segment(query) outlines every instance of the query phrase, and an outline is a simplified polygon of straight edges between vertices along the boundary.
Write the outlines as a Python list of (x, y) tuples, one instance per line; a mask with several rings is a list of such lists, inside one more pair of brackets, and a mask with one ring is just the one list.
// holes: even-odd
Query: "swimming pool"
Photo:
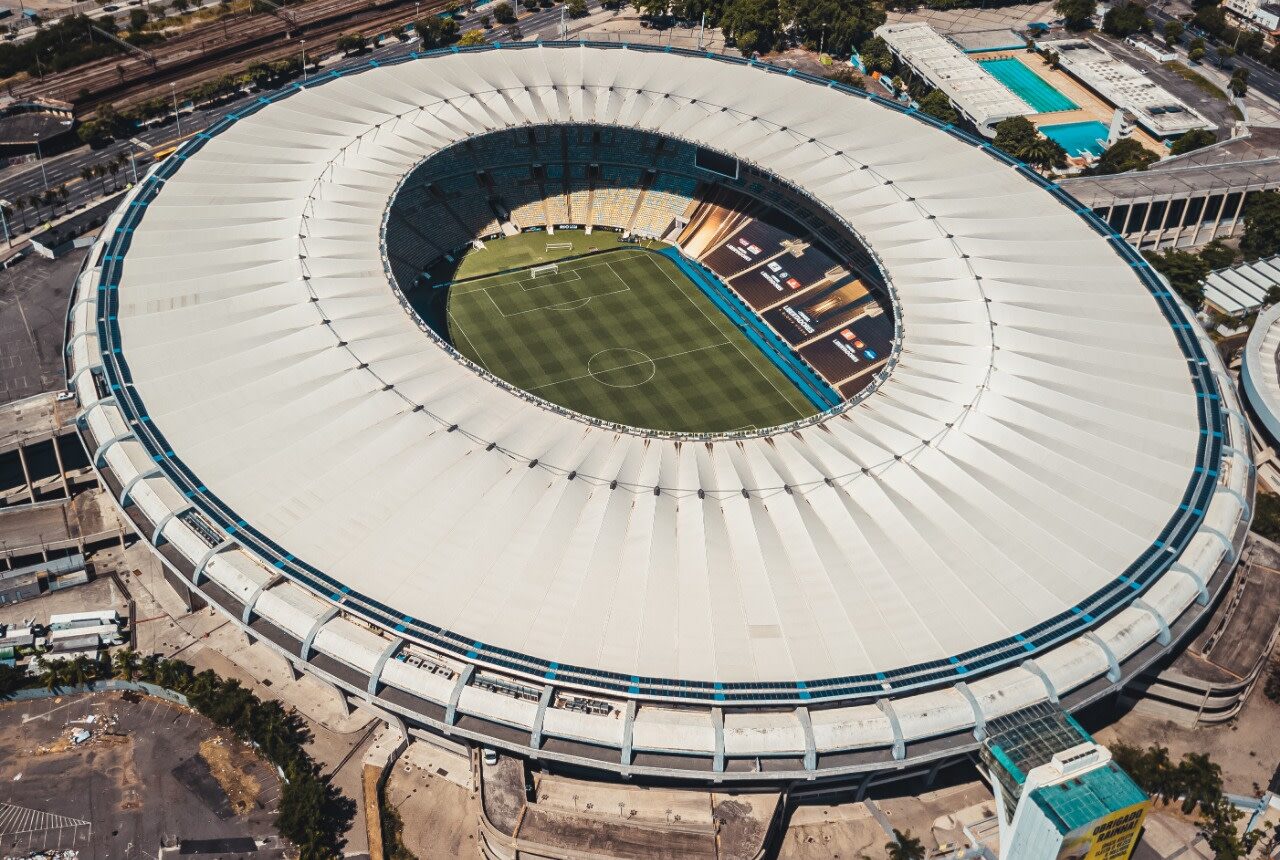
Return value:
[(980, 65), (1007, 88), (1029, 105), (1036, 113), (1043, 113), (1078, 109), (1077, 105), (1013, 56), (979, 61)]
[(1104, 151), (1110, 128), (1105, 124), (1097, 121), (1080, 122), (1043, 126), (1038, 129), (1047, 137), (1059, 143), (1069, 155), (1078, 156), (1088, 153), (1097, 156)]

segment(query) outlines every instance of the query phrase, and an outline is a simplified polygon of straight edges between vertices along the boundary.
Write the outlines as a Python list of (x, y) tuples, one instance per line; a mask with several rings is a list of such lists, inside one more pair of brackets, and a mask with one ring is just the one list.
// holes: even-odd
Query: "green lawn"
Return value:
[[(532, 278), (527, 268), (453, 284), (449, 289), (447, 312), (450, 339), (463, 354), (501, 378), (544, 399), (587, 415), (640, 428), (694, 432), (719, 432), (772, 426), (812, 415), (817, 410), (785, 376), (665, 257), (632, 246), (616, 247), (617, 235), (603, 232), (589, 236), (576, 233), (529, 234), (493, 242), (464, 258), (458, 272), (499, 270), (546, 260), (528, 259), (522, 255), (544, 253), (547, 241), (583, 240), (595, 248), (608, 241), (612, 250), (559, 263), (559, 272)], [(510, 251), (501, 247), (517, 241)]]

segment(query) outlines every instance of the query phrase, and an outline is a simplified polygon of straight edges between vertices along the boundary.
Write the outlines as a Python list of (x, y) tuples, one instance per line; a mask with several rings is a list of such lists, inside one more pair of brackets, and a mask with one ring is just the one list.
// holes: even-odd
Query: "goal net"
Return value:
[(530, 273), (531, 277), (536, 278), (542, 275), (546, 275), (558, 273), (558, 264), (548, 264), (540, 266), (534, 267), (530, 269)]
[(573, 250), (573, 242), (560, 242), (556, 243), (545, 243), (545, 251), (560, 250)]

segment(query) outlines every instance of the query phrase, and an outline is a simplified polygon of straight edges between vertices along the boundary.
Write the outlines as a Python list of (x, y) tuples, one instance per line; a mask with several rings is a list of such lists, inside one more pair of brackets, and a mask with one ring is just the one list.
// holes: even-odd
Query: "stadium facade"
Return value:
[[(81, 273), (69, 323), (68, 358), (92, 463), (177, 586), (213, 606), (298, 667), (420, 729), (566, 766), (643, 777), (743, 783), (866, 779), (938, 764), (977, 747), (989, 720), (1046, 701), (1074, 710), (1107, 695), (1179, 643), (1228, 581), (1248, 526), (1254, 482), (1247, 431), (1228, 375), (1192, 317), (1136, 252), (1056, 186), (957, 129), (819, 79), (743, 60), (664, 49), (571, 43), (514, 45), (440, 52), (317, 79), (268, 96), (197, 135), (128, 194)], [(393, 290), (383, 219), (396, 187), (425, 157), (475, 135), (561, 123), (637, 129), (715, 150), (800, 190), (872, 252), (897, 318), (895, 353), (871, 392), (790, 427), (715, 436), (658, 434), (590, 421), (498, 384), (424, 332)]]

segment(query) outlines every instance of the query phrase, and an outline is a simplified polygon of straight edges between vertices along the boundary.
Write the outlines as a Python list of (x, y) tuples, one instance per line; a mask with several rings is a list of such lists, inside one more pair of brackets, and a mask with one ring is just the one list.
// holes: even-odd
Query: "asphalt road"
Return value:
[[(1275, 100), (1280, 101), (1280, 74), (1263, 64), (1249, 57), (1238, 55), (1228, 61), (1235, 67), (1243, 67), (1249, 70), (1249, 87), (1262, 93)], [(1172, 20), (1179, 20), (1176, 15), (1154, 5), (1147, 8), (1147, 14), (1156, 23), (1152, 30), (1158, 39), (1165, 24)], [(1206, 61), (1216, 64), (1220, 64), (1220, 57), (1217, 46), (1208, 43)], [(1194, 37), (1191, 33), (1184, 33), (1181, 39), (1181, 44), (1184, 50)]]
[[(135, 160), (124, 165), (115, 178), (115, 183), (121, 187), (133, 180), (134, 163), (139, 177), (152, 165), (148, 151), (166, 149), (258, 98), (262, 94), (256, 92), (228, 103), (189, 113), (181, 113), (177, 122), (170, 120), (159, 126), (140, 131), (131, 140), (114, 142), (98, 151), (83, 146), (49, 158), (0, 171), (0, 200), (10, 204), (19, 197), (40, 194), (45, 189), (66, 185), (69, 195), (66, 207), (75, 208), (103, 195), (104, 179), (82, 180), (80, 173), (83, 168), (109, 162), (120, 152)], [(383, 45), (360, 55), (332, 62), (324, 60), (323, 72), (363, 66), (370, 60), (382, 60), (406, 54), (417, 48), (417, 40), (402, 42), (388, 38)], [(560, 33), (562, 5), (520, 17), (518, 24), (523, 40), (555, 38)], [(487, 8), (483, 8), (460, 20), (462, 30), (477, 28)], [(499, 41), (507, 38), (507, 27), (495, 26), (485, 34), (488, 41)], [(588, 0), (588, 10), (592, 13), (599, 11), (599, 0)], [(111, 190), (112, 177), (105, 178), (105, 190)], [(41, 207), (42, 218), (47, 216), (47, 207)], [(20, 226), (22, 218), (14, 217)], [(59, 203), (59, 212), (65, 208)]]

